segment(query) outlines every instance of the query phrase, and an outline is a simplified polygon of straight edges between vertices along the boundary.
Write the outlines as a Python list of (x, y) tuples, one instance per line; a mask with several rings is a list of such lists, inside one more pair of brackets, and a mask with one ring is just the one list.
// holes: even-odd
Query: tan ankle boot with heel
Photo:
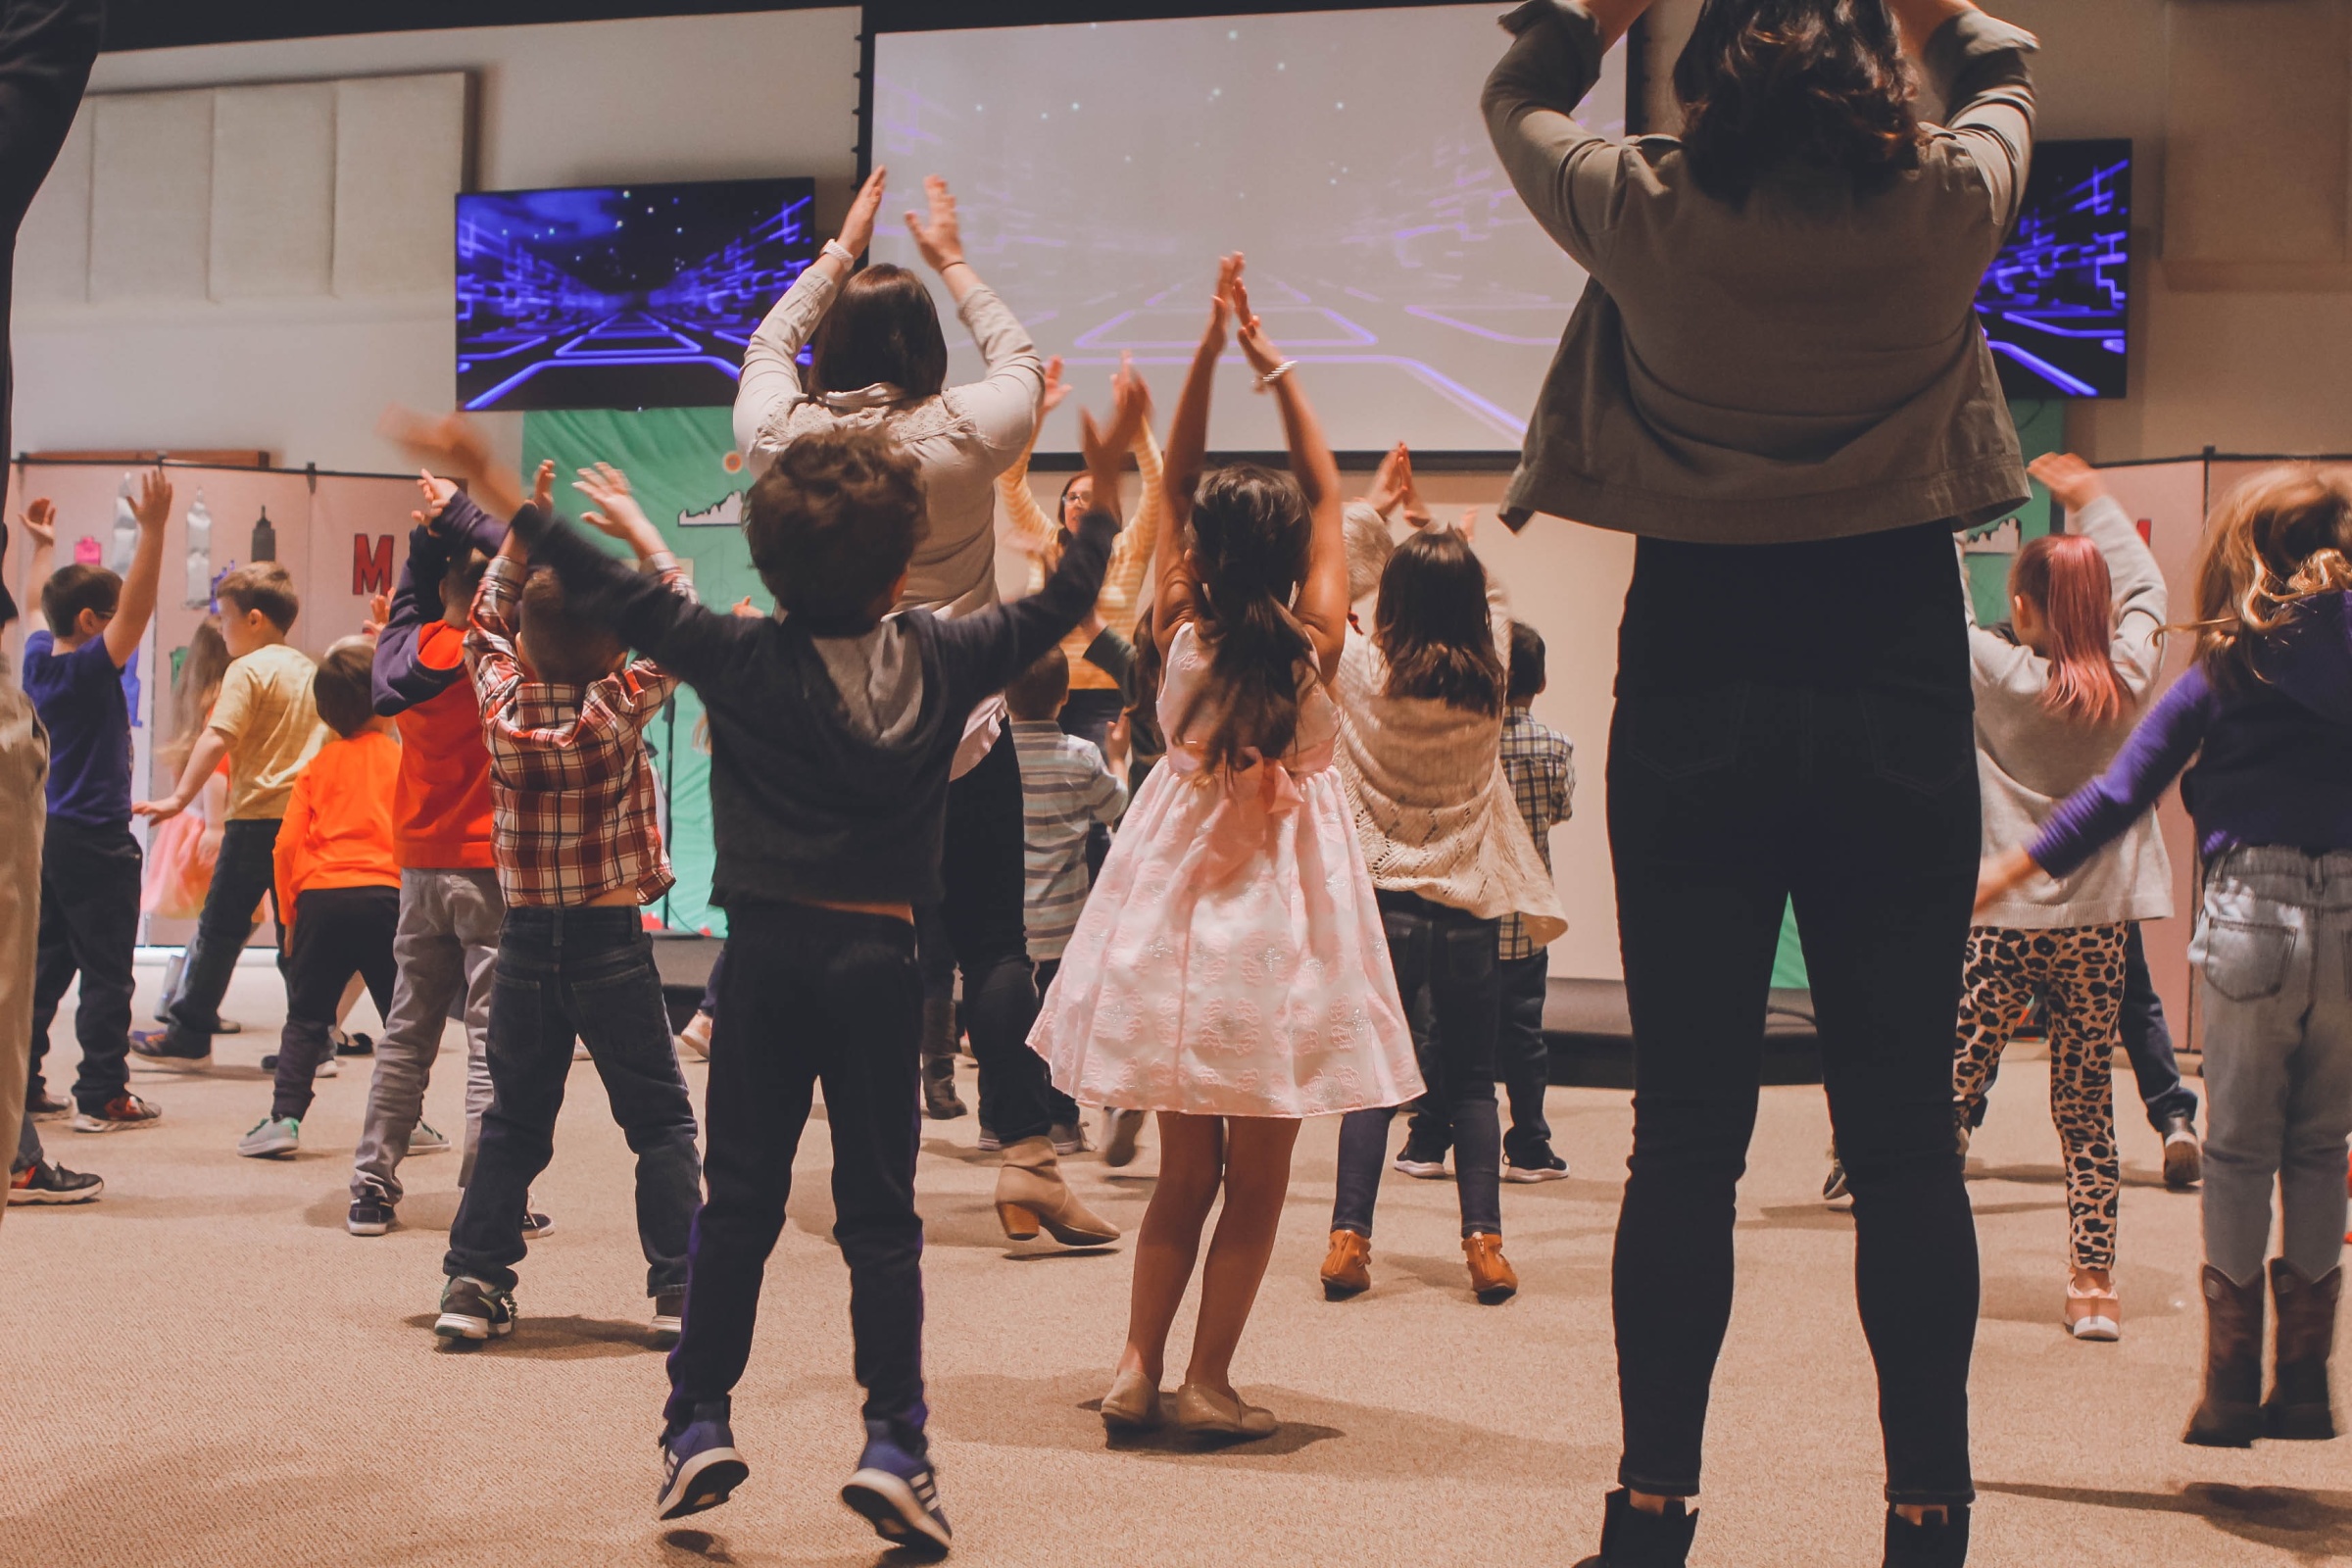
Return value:
[(1122, 1231), (1093, 1214), (1065, 1184), (1050, 1138), (1038, 1134), (1005, 1148), (995, 1193), (995, 1207), (1006, 1238), (1018, 1242), (1034, 1240), (1042, 1228), (1066, 1247), (1100, 1247), (1119, 1240)]

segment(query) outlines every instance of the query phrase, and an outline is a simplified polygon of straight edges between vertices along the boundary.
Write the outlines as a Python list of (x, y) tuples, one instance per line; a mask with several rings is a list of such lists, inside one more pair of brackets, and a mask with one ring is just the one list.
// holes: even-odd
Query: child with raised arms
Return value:
[[(1230, 1364), (1274, 1246), (1300, 1118), (1403, 1102), (1422, 1090), (1353, 817), (1333, 762), (1339, 719), (1329, 691), (1347, 628), (1347, 572), (1337, 467), (1298, 377), (1250, 315), (1238, 254), (1221, 264), (1217, 294), (1170, 432), (1165, 483), (1174, 547), (1164, 553), (1153, 616), (1165, 659), (1158, 708), (1169, 749), (1130, 807), (1031, 1039), (1062, 1089), (1084, 1102), (1156, 1110), (1163, 1154), (1138, 1243), (1127, 1342), (1101, 1412), (1113, 1430), (1158, 1426), (1165, 1344), (1220, 1189), (1226, 1199), (1202, 1273), (1200, 1316), (1173, 1419), (1191, 1435), (1257, 1439), (1278, 1430), (1276, 1417), (1240, 1399)], [(1242, 464), (1202, 472), (1211, 385), (1231, 321), (1260, 385), (1278, 401), (1296, 477)]]

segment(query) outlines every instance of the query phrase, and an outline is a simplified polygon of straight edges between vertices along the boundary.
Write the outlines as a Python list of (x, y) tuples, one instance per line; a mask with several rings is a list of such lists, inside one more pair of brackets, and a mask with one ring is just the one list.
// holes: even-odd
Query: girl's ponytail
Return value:
[[(1198, 742), (1208, 772), (1249, 766), (1250, 751), (1269, 760), (1286, 756), (1297, 734), (1301, 670), (1313, 668), (1313, 645), (1287, 607), (1302, 571), (1311, 523), (1303, 496), (1292, 477), (1252, 465), (1233, 465), (1204, 474), (1192, 512), (1190, 542), (1200, 591), (1195, 613), (1209, 651), (1209, 679), (1170, 732)], [(1202, 708), (1210, 713), (1207, 734), (1193, 737), (1191, 719)]]
[(2030, 541), (2015, 558), (2010, 576), (2010, 594), (2028, 601), (2042, 614), (2047, 630), (2041, 652), (2051, 665), (2043, 705), (2062, 718), (2087, 725), (2105, 724), (2121, 718), (2130, 703), (2112, 658), (2114, 619), (2111, 570), (2095, 542), (2083, 534), (2052, 534)]

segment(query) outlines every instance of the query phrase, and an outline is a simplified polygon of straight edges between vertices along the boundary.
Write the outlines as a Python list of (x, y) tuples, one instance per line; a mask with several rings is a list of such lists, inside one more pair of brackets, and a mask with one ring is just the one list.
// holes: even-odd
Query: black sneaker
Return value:
[(74, 1102), (60, 1098), (44, 1089), (39, 1092), (28, 1096), (26, 1102), (26, 1110), (37, 1123), (60, 1120), (71, 1114), (75, 1108)]
[(526, 1243), (544, 1238), (552, 1233), (554, 1226), (553, 1217), (543, 1212), (535, 1211), (530, 1205), (530, 1201), (527, 1196), (520, 1227), (522, 1238)]
[(369, 1237), (384, 1235), (397, 1224), (393, 1200), (378, 1196), (353, 1200), (347, 1214), (347, 1229), (353, 1236)]
[(1425, 1180), (1443, 1180), (1446, 1174), (1446, 1150), (1445, 1146), (1418, 1145), (1408, 1137), (1405, 1146), (1400, 1150), (1394, 1162), (1395, 1168), (1402, 1174)]
[[(337, 1077), (339, 1072), (332, 1054), (319, 1058), (314, 1066), (314, 1079), (331, 1079)], [(280, 1055), (273, 1053), (263, 1056), (260, 1064), (263, 1072), (275, 1073)]]
[(659, 1441), (663, 1452), (663, 1481), (657, 1499), (658, 1517), (670, 1520), (721, 1504), (748, 1476), (748, 1467), (735, 1449), (728, 1420), (729, 1404), (723, 1400), (695, 1406), (691, 1419), (667, 1427)]
[(1571, 1174), (1567, 1162), (1546, 1146), (1522, 1157), (1510, 1157), (1502, 1174), (1505, 1181), (1526, 1184), (1564, 1180)]
[(6, 1202), (12, 1206), (22, 1204), (74, 1204), (93, 1201), (103, 1194), (104, 1181), (96, 1175), (74, 1172), (43, 1160), (12, 1174)]
[(1841, 1159), (1834, 1157), (1822, 1188), (1822, 1200), (1832, 1203), (1851, 1197), (1847, 1174)]
[(340, 1057), (373, 1055), (374, 1043), (369, 1035), (363, 1033), (346, 1033), (339, 1028), (332, 1032), (334, 1055)]
[(468, 1275), (449, 1278), (441, 1297), (439, 1313), (432, 1331), (443, 1338), (481, 1341), (512, 1334), (516, 1315), (512, 1294)]
[(657, 1293), (653, 1298), (651, 1340), (656, 1348), (667, 1348), (675, 1346), (682, 1334), (682, 1323), (687, 1292), (682, 1287)]

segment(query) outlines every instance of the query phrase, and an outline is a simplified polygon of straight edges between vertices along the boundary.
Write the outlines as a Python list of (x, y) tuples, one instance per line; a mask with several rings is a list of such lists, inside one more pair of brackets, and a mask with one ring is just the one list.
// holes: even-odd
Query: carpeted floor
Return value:
[[(167, 1114), (156, 1128), (97, 1138), (47, 1125), (53, 1155), (109, 1181), (94, 1207), (12, 1210), (0, 1235), (7, 1440), (0, 1468), (0, 1561), (11, 1568), (205, 1564), (874, 1564), (879, 1544), (834, 1497), (860, 1440), (820, 1121), (811, 1127), (734, 1426), (754, 1475), (728, 1506), (668, 1527), (652, 1519), (662, 1359), (648, 1348), (626, 1152), (582, 1063), (538, 1198), (558, 1225), (524, 1264), (517, 1334), (489, 1350), (448, 1351), (428, 1333), (455, 1194), (456, 1155), (417, 1156), (400, 1231), (368, 1241), (343, 1231), (348, 1159), (368, 1083), (365, 1061), (322, 1086), (298, 1160), (242, 1161), (232, 1143), (268, 1106), (259, 1065), (283, 1004), (271, 970), (242, 969), (225, 1011), (250, 1027), (220, 1044), (211, 1075), (136, 1075)], [(1328, 1219), (1336, 1124), (1314, 1123), (1303, 1137), (1288, 1225), (1236, 1373), (1246, 1392), (1288, 1423), (1273, 1441), (1216, 1452), (1108, 1447), (1093, 1411), (1123, 1335), (1129, 1265), (1123, 1246), (1086, 1256), (1001, 1241), (972, 1120), (928, 1125), (920, 1190), (929, 1234), (927, 1354), (943, 1497), (969, 1564), (1570, 1564), (1591, 1550), (1617, 1450), (1607, 1263), (1630, 1117), (1622, 1094), (1554, 1090), (1551, 1114), (1573, 1180), (1505, 1191), (1506, 1231), (1525, 1289), (1503, 1307), (1478, 1307), (1464, 1290), (1451, 1185), (1387, 1178), (1369, 1297), (1326, 1305), (1314, 1280)], [(2016, 1060), (2002, 1076), (1973, 1168), (1986, 1281), (1975, 1374), (1978, 1564), (2289, 1564), (2352, 1558), (2352, 1440), (2219, 1453), (2179, 1445), (2198, 1360), (2196, 1199), (2160, 1186), (2154, 1135), (2127, 1117), (2120, 1345), (2075, 1345), (2058, 1329), (2065, 1215), (2040, 1064)], [(1717, 1381), (1695, 1565), (1877, 1564), (1880, 1470), (1873, 1385), (1850, 1298), (1851, 1221), (1818, 1201), (1827, 1122), (1817, 1089), (1768, 1089), (1740, 1212), (1740, 1298)], [(1132, 1229), (1153, 1179), (1151, 1140), (1127, 1172), (1072, 1161), (1089, 1200)], [(463, 1053), (454, 1028), (427, 1116), (457, 1132)], [(141, 1016), (160, 977), (142, 969)]]

